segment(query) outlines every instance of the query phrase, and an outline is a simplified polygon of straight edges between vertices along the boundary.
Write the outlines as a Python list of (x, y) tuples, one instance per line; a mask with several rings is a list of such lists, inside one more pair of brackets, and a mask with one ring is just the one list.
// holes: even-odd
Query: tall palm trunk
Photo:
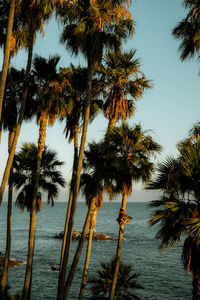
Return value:
[(60, 272), (58, 288), (57, 300), (67, 299), (63, 298), (64, 294), (64, 288), (67, 266), (70, 251), (72, 236), (74, 221), (79, 190), (80, 183), (80, 179), (82, 167), (83, 158), (85, 147), (88, 126), (90, 114), (91, 95), (92, 83), (92, 78), (94, 70), (94, 63), (92, 63), (89, 59), (88, 66), (88, 71), (87, 88), (87, 92), (85, 100), (85, 101), (84, 123), (82, 133), (81, 142), (77, 167), (77, 172), (75, 181), (74, 186), (72, 203), (71, 212), (69, 220), (68, 230), (67, 234), (66, 245), (64, 253), (62, 269), (62, 272)]
[(42, 154), (44, 150), (46, 134), (47, 120), (47, 112), (42, 112), (40, 122), (40, 126), (38, 143), (38, 147), (37, 162), (35, 180), (33, 196), (32, 208), (30, 214), (30, 222), (29, 235), (28, 252), (26, 270), (24, 285), (22, 296), (22, 300), (25, 300), (30, 299), (31, 284), (32, 274), (32, 269), (34, 250), (35, 238), (36, 222), (37, 200), (37, 194), (39, 185), (40, 169), (41, 164)]
[[(10, 172), (9, 181), (8, 204), (7, 213), (7, 230), (6, 247), (4, 264), (3, 273), (1, 282), (1, 286), (2, 294), (4, 294), (7, 281), (8, 271), (8, 267), (10, 255), (11, 245), (11, 221), (12, 209), (12, 205), (13, 185), (12, 179), (13, 173), (13, 167), (12, 167)], [(15, 126), (9, 133), (9, 143), (8, 141), (9, 147), (8, 151), (9, 153), (11, 148), (15, 132)]]
[(28, 92), (28, 85), (30, 74), (32, 59), (33, 48), (34, 38), (34, 31), (33, 26), (29, 26), (29, 31), (30, 35), (29, 40), (28, 57), (26, 69), (25, 80), (24, 84), (23, 93), (22, 104), (19, 117), (16, 128), (15, 135), (12, 145), (12, 146), (7, 162), (4, 172), (4, 173), (0, 189), (0, 205), (4, 197), (3, 196), (4, 192), (8, 179), (12, 165), (16, 148), (18, 139), (20, 132), (21, 127), (24, 116), (25, 109)]
[(86, 282), (88, 270), (90, 260), (90, 256), (92, 247), (92, 240), (94, 228), (96, 223), (97, 211), (97, 207), (95, 207), (95, 209), (91, 212), (90, 221), (89, 236), (87, 249), (85, 262), (83, 274), (81, 286), (79, 296), (79, 298), (77, 299), (82, 300), (84, 296)]
[(11, 41), (13, 24), (14, 20), (15, 4), (15, 0), (11, 0), (10, 3), (9, 18), (7, 31), (6, 44), (4, 54), (4, 58), (2, 72), (0, 86), (0, 120), (1, 122), (2, 107), (4, 95), (5, 88), (7, 75), (8, 70), (9, 66), (10, 51), (11, 45)]
[(79, 261), (80, 257), (84, 244), (88, 231), (89, 228), (91, 215), (93, 211), (95, 208), (95, 198), (92, 198), (90, 206), (88, 210), (88, 211), (84, 225), (77, 249), (73, 259), (71, 266), (66, 282), (64, 289), (64, 294), (63, 299), (67, 299), (68, 298), (71, 286)]
[(197, 274), (193, 274), (193, 298), (191, 299), (196, 300), (200, 300), (200, 275), (198, 272)]
[(114, 117), (110, 119), (109, 120), (108, 127), (107, 128), (107, 132), (112, 131), (114, 128), (116, 124), (117, 120), (117, 119), (118, 118)]
[(66, 241), (68, 229), (69, 219), (71, 211), (72, 202), (73, 196), (73, 189), (74, 183), (76, 176), (77, 169), (78, 151), (78, 125), (76, 125), (74, 129), (74, 156), (73, 167), (71, 183), (70, 188), (69, 198), (65, 224), (63, 240), (62, 245), (61, 255), (60, 262), (60, 273), (62, 273), (62, 269), (64, 253), (66, 244)]
[(126, 202), (127, 194), (124, 192), (123, 194), (121, 208), (119, 214), (118, 222), (119, 224), (118, 243), (116, 252), (115, 265), (114, 271), (111, 288), (109, 298), (109, 300), (113, 300), (115, 295), (115, 292), (117, 281), (119, 270), (120, 261), (121, 255), (122, 245), (124, 228), (124, 224), (125, 223), (121, 222), (121, 218), (120, 213), (122, 213), (122, 217), (126, 210)]

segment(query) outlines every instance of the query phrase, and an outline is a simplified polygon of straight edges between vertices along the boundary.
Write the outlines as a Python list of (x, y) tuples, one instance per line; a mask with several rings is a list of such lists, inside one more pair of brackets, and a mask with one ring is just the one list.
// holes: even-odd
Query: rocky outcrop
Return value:
[[(114, 239), (111, 237), (107, 235), (103, 234), (99, 234), (94, 232), (93, 235), (93, 240), (96, 240), (101, 241), (99, 240), (108, 241), (116, 241), (116, 239)], [(79, 240), (81, 237), (81, 232), (79, 231), (73, 231), (72, 238), (72, 240)], [(61, 231), (58, 235), (54, 236), (54, 238), (61, 239), (63, 238), (64, 233), (62, 232)], [(88, 233), (86, 238), (88, 239), (88, 235), (89, 237)]]
[[(9, 260), (8, 267), (10, 268), (14, 268), (14, 267), (22, 265), (22, 262), (14, 260)], [(0, 257), (0, 267), (3, 267), (4, 263), (4, 257)]]

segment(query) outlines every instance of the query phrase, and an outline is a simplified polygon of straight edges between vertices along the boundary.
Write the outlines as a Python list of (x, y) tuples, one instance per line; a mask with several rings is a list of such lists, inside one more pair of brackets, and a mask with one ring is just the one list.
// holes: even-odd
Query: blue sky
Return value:
[[(171, 31), (186, 14), (181, 0), (132, 0), (131, 11), (136, 24), (134, 37), (124, 45), (124, 51), (132, 48), (137, 50), (136, 56), (140, 58), (142, 62), (142, 70), (148, 78), (153, 80), (153, 89), (145, 93), (144, 97), (137, 103), (137, 109), (134, 117), (129, 122), (131, 125), (140, 122), (145, 130), (149, 129), (153, 130), (153, 137), (163, 146), (163, 153), (157, 158), (160, 162), (168, 155), (176, 155), (176, 146), (177, 142), (186, 137), (191, 126), (199, 120), (200, 107), (200, 103), (199, 99), (200, 91), (199, 63), (196, 58), (184, 62), (180, 62), (178, 50), (179, 42), (172, 37)], [(76, 64), (81, 63), (86, 63), (79, 57), (72, 57), (67, 52), (64, 46), (59, 44), (59, 37), (62, 27), (57, 25), (55, 21), (51, 21), (48, 25), (44, 38), (38, 36), (33, 53), (47, 57), (50, 55), (61, 54), (60, 66), (67, 66), (72, 62)], [(63, 169), (63, 173), (69, 180), (72, 163), (72, 145), (69, 145), (65, 139), (63, 133), (64, 124), (56, 123), (53, 128), (48, 128), (46, 144), (57, 150), (61, 160), (66, 161), (66, 165)], [(103, 136), (106, 129), (107, 123), (103, 116), (99, 116), (89, 128), (88, 137), (88, 141), (97, 140)], [(19, 143), (32, 141), (37, 142), (38, 136), (38, 128), (34, 121), (24, 125), (20, 134)], [(7, 135), (5, 132), (2, 137), (2, 144), (0, 145), (1, 161), (3, 157), (3, 163), (0, 167), (0, 171), (2, 174), (7, 157)], [(26, 65), (27, 54), (21, 51), (13, 61), (12, 65), (19, 68)], [(2, 64), (2, 52), (0, 52), (0, 67)]]

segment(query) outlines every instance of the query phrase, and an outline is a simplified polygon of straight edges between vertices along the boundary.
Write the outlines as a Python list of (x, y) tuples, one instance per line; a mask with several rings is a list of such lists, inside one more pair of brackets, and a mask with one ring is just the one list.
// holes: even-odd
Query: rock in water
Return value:
[[(96, 240), (101, 241), (99, 240), (108, 241), (115, 241), (118, 239), (115, 239), (107, 235), (103, 234), (93, 233), (93, 240)], [(79, 240), (81, 237), (81, 232), (79, 231), (73, 231), (72, 238), (72, 240)], [(63, 231), (58, 234), (59, 235), (54, 236), (54, 238), (61, 239), (63, 239), (64, 233)], [(88, 239), (89, 235), (90, 234), (87, 234), (86, 239)]]
[[(14, 260), (9, 260), (8, 267), (10, 268), (14, 268), (14, 267), (22, 265), (22, 262)], [(1, 268), (4, 264), (4, 257), (0, 257), (0, 266)]]

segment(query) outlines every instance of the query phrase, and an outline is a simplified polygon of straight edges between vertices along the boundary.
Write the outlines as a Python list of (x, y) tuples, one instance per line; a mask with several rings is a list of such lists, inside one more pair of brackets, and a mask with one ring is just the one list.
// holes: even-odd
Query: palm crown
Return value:
[(178, 24), (173, 30), (173, 34), (175, 38), (181, 40), (181, 45), (180, 43), (179, 49), (181, 53), (181, 59), (184, 60), (192, 57), (196, 54), (199, 54), (200, 47), (199, 46), (200, 36), (199, 32), (200, 26), (199, 27), (200, 21), (200, 2), (197, 0), (183, 0), (184, 5), (189, 11), (186, 17), (180, 22)]
[(182, 236), (186, 237), (183, 247), (182, 257), (185, 268), (193, 274), (193, 299), (198, 299), (199, 289), (199, 269), (200, 253), (199, 249), (200, 241), (200, 196), (200, 162), (200, 137), (198, 133), (195, 138), (186, 139), (186, 140), (178, 144), (179, 157), (177, 159), (171, 158), (158, 166), (158, 173), (157, 178), (150, 183), (148, 187), (150, 189), (154, 189), (163, 191), (163, 194), (160, 200), (152, 201), (151, 206), (156, 208), (151, 217), (150, 221), (150, 225), (160, 224), (156, 237), (161, 240), (161, 248), (174, 245), (175, 243), (179, 242)]
[[(122, 300), (132, 300), (130, 299), (140, 300), (139, 296), (135, 295), (134, 290), (143, 288), (136, 280), (140, 274), (132, 273), (132, 266), (124, 263), (120, 260), (119, 273), (116, 289), (115, 299)], [(114, 258), (108, 263), (101, 263), (101, 269), (97, 269), (98, 277), (96, 278), (89, 278), (89, 283), (91, 284), (92, 298), (90, 299), (109, 299), (105, 296), (107, 296), (109, 292), (112, 280), (113, 273), (114, 273), (115, 260)]]
[[(25, 206), (29, 211), (32, 206), (34, 183), (35, 176), (36, 170), (37, 151), (37, 146), (34, 144), (27, 144), (25, 143), (22, 147), (20, 151), (15, 155), (14, 164), (14, 169), (13, 182), (16, 189), (20, 191), (18, 195), (16, 200), (16, 204), (23, 210)], [(47, 193), (47, 200), (53, 204), (54, 204), (54, 200), (58, 197), (59, 191), (59, 187), (65, 187), (65, 181), (62, 176), (60, 171), (57, 170), (57, 168), (63, 165), (63, 162), (59, 161), (55, 152), (45, 147), (42, 158), (41, 163), (40, 175), (39, 184), (39, 191)]]
[(141, 98), (145, 90), (151, 88), (151, 82), (145, 78), (145, 75), (140, 71), (141, 67), (140, 60), (135, 58), (136, 50), (132, 50), (129, 52), (124, 52), (116, 53), (112, 51), (108, 51), (105, 56), (102, 64), (98, 70), (103, 81), (105, 85), (106, 93), (106, 101), (104, 105), (104, 113), (106, 117), (110, 120), (115, 119), (113, 126), (114, 127), (116, 122), (120, 119), (124, 121), (129, 117), (133, 116), (135, 109), (135, 101)]
[(107, 140), (110, 146), (117, 150), (118, 168), (118, 172), (116, 169), (116, 188), (120, 191), (131, 195), (133, 182), (134, 181), (136, 182), (141, 180), (145, 182), (149, 180), (153, 169), (153, 164), (150, 160), (150, 157), (160, 151), (161, 149), (160, 145), (153, 140), (151, 136), (147, 135), (142, 129), (140, 125), (136, 125), (135, 127), (129, 127), (127, 123), (122, 123), (121, 126), (117, 127), (112, 131), (107, 134)]
[[(113, 1), (103, 0), (105, 1), (92, 1), (85, 0), (83, 1), (77, 1), (65, 11), (62, 9), (57, 11), (65, 25), (66, 25), (61, 36), (61, 42), (66, 43), (67, 49), (71, 49), (72, 53), (78, 54), (79, 51), (88, 59), (93, 62), (97, 62), (100, 61), (102, 56), (104, 47), (113, 47), (118, 50), (120, 43), (120, 39), (126, 39), (133, 31), (133, 21), (125, 16), (123, 19), (121, 16), (120, 20), (114, 19)], [(118, 8), (118, 4), (114, 6)]]
[(57, 65), (60, 59), (56, 54), (55, 56), (51, 57), (47, 60), (43, 57), (37, 56), (34, 58), (33, 65), (34, 67), (32, 73), (35, 79), (35, 82), (37, 86), (37, 92), (36, 96), (37, 104), (37, 115), (38, 121), (39, 123), (41, 118), (42, 112), (45, 112), (48, 116), (49, 125), (53, 125), (57, 116), (64, 117), (66, 113), (66, 105), (63, 98), (62, 93), (59, 89), (59, 75), (57, 69)]

